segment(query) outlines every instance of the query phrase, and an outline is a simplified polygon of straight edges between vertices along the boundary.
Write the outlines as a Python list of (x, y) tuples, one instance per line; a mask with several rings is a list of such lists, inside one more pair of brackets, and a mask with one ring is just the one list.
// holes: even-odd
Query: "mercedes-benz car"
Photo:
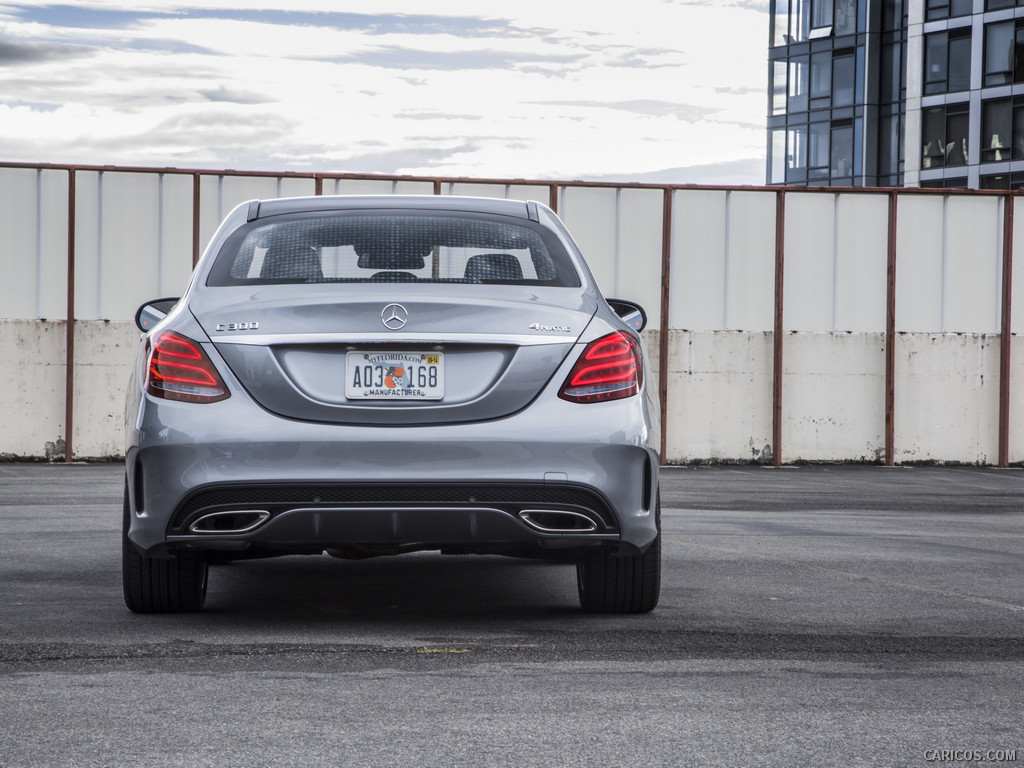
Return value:
[(575, 563), (580, 604), (590, 612), (637, 613), (653, 610), (659, 599), (661, 551), (658, 481), (659, 409), (639, 333), (647, 319), (641, 306), (603, 297), (576, 244), (558, 217), (543, 204), (486, 198), (317, 196), (247, 202), (232, 210), (212, 238), (183, 297), (148, 301), (135, 316), (143, 334), (127, 397), (122, 559), (124, 599), (130, 611), (144, 613), (196, 611), (204, 605), (210, 564), (236, 559), (305, 554), (357, 559), (419, 551), (546, 558)]

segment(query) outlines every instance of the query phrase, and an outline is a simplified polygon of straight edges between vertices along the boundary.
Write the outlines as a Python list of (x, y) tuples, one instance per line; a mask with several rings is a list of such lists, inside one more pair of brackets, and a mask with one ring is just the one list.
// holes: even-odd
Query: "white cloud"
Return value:
[(291, 2), (287, 12), (264, 0), (221, 0), (215, 3), (85, 1), (65, 0), (59, 13), (37, 5), (0, 4), (0, 67), (4, 72), (6, 102), (0, 103), (5, 140), (2, 160), (427, 174), (488, 177), (593, 178), (679, 173), (678, 182), (722, 181), (719, 165), (732, 183), (761, 183), (763, 170), (767, 13), (749, 4), (635, 0), (629, 7), (527, 0), (499, 8), (468, 0), (437, 0), (426, 13), (418, 0), (387, 0), (374, 4), (374, 15), (338, 14), (336, 2)]

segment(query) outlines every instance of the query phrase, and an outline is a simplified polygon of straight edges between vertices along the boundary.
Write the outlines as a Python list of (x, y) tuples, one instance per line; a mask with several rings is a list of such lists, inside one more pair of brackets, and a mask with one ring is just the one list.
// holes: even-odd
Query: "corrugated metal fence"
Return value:
[(650, 311), (649, 349), (663, 400), (664, 460), (671, 461), (942, 461), (1007, 464), (1024, 461), (1024, 430), (1015, 429), (1012, 390), (1014, 370), (1014, 243), (1021, 240), (1011, 192), (614, 185), (564, 181), (400, 177), (49, 165), (0, 164), (0, 352), (4, 356), (0, 393), (10, 419), (0, 442), (0, 455), (76, 458), (116, 454), (119, 448), (123, 383), (134, 351), (132, 317), (142, 300), (181, 293), (204, 245), (228, 210), (247, 199), (319, 194), (394, 194), (475, 195), (542, 201), (555, 209), (575, 234), (606, 296), (634, 299)]

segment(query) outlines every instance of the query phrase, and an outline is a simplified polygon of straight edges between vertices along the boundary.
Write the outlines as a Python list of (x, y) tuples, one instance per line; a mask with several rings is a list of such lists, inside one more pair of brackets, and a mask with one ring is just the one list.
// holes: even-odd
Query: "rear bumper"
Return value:
[(559, 549), (619, 541), (619, 531), (613, 514), (600, 495), (587, 489), (559, 485), (507, 484), (357, 484), (212, 486), (191, 494), (172, 516), (167, 539), (168, 546), (218, 550), (256, 550), (264, 552), (313, 552), (350, 549), (351, 544), (378, 548), (382, 545), (421, 549), (437, 548), (499, 551), (531, 544), (541, 549)]
[[(264, 410), (237, 389), (235, 396), (215, 404), (197, 405), (153, 399), (138, 391), (130, 403), (126, 461), (131, 510), (129, 538), (141, 552), (154, 555), (174, 548), (257, 549), (278, 553), (318, 551), (351, 544), (415, 544), (487, 550), (493, 545), (520, 544), (550, 548), (616, 543), (628, 551), (644, 550), (657, 536), (654, 501), (657, 497), (657, 413), (644, 395), (614, 402), (582, 405), (541, 397), (522, 411), (498, 420), (465, 424), (381, 427), (289, 421)], [(254, 528), (241, 532), (191, 529), (203, 514), (234, 511), (268, 512)], [(531, 510), (576, 512), (594, 520), (593, 530), (543, 531), (520, 513)], [(281, 495), (282, 489), (305, 489), (301, 492)]]

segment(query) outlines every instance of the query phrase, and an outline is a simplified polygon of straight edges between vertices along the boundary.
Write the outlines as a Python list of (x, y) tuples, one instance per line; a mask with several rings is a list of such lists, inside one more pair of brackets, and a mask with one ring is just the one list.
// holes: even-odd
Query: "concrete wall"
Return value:
[[(680, 188), (671, 191), (666, 424), (666, 459), (671, 462), (771, 460), (773, 426), (773, 333), (775, 318), (775, 190)], [(996, 196), (905, 192), (898, 194), (896, 301), (895, 460), (993, 463), (997, 460), (1003, 199)], [(784, 461), (878, 461), (885, 449), (885, 349), (888, 197), (887, 193), (788, 191), (785, 200), (782, 435)], [(203, 247), (226, 212), (249, 198), (315, 194), (314, 178), (214, 174), (143, 173), (118, 169), (78, 169), (75, 178), (75, 284), (74, 457), (111, 457), (121, 453), (123, 392), (139, 335), (130, 320), (144, 299), (181, 294), (191, 274), (194, 179), (199, 179), (199, 240)], [(69, 173), (62, 168), (0, 168), (0, 407), (5, 415), (0, 437), (0, 457), (62, 457), (65, 434), (65, 320), (67, 302)], [(664, 188), (555, 185), (559, 214), (575, 235), (606, 295), (637, 300), (649, 310), (648, 355), (657, 381), (661, 319)], [(323, 178), (323, 194), (434, 194), (434, 179)], [(440, 194), (495, 196), (549, 202), (549, 185), (444, 179)], [(1010, 414), (1010, 462), (1024, 462), (1024, 413), (1014, 397)], [(1011, 355), (1013, 387), (1024, 387), (1024, 349), (1014, 336)], [(1023, 287), (1013, 295), (1013, 330), (1020, 333), (1024, 317)], [(1024, 215), (1013, 226), (1015, 250), (1024, 242)], [(1014, 263), (1014, 285), (1024, 286), (1023, 255)]]

